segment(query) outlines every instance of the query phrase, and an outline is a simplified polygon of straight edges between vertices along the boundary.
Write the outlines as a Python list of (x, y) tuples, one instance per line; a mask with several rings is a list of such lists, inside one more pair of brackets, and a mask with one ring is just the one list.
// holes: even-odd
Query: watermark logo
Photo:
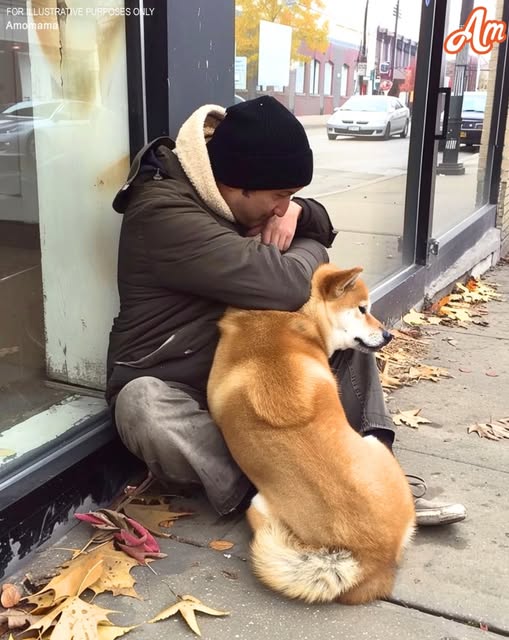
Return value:
[(505, 42), (507, 35), (507, 24), (502, 20), (487, 20), (487, 9), (484, 7), (476, 7), (469, 15), (463, 27), (452, 32), (447, 36), (444, 42), (444, 49), (446, 53), (452, 54), (456, 54), (464, 48), (469, 43), (472, 51), (478, 54), (485, 54), (491, 52), (495, 44)]

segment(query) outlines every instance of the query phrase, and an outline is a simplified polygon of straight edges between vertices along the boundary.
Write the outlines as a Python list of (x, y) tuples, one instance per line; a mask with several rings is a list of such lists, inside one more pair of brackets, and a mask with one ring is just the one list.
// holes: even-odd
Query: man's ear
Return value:
[(354, 285), (359, 275), (363, 271), (363, 267), (356, 267), (346, 270), (339, 270), (327, 274), (324, 278), (321, 289), (324, 297), (328, 299), (338, 297)]

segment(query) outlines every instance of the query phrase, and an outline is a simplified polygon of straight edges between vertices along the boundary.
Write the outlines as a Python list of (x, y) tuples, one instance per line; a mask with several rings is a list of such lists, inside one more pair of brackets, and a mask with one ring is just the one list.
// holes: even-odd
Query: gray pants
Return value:
[[(205, 395), (180, 383), (165, 382), (153, 377), (144, 376), (130, 381), (118, 394), (115, 407), (115, 420), (120, 437), (127, 448), (146, 463), (151, 472), (162, 481), (183, 484), (199, 484), (203, 486), (212, 505), (220, 515), (226, 514), (236, 507), (251, 488), (251, 484), (232, 459), (221, 434), (208, 412)], [(374, 355), (351, 350), (335, 353), (329, 361), (339, 383), (342, 402), (351, 425), (362, 434), (372, 433), (391, 446), (394, 437), (393, 423), (386, 409)]]

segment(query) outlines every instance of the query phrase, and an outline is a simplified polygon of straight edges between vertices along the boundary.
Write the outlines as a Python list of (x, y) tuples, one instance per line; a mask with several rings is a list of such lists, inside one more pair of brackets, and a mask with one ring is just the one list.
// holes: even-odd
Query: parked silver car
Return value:
[(34, 129), (49, 129), (56, 126), (63, 127), (88, 125), (98, 112), (98, 106), (87, 102), (71, 100), (48, 100), (46, 101), (24, 101), (11, 105), (0, 112), (0, 161), (6, 157), (21, 156), (33, 158), (35, 154)]
[(348, 99), (340, 108), (336, 109), (327, 123), (327, 135), (330, 140), (335, 140), (339, 134), (358, 137), (378, 137), (386, 140), (396, 134), (403, 138), (407, 136), (409, 127), (410, 115), (409, 109), (400, 102), (397, 98), (383, 95), (357, 95)]

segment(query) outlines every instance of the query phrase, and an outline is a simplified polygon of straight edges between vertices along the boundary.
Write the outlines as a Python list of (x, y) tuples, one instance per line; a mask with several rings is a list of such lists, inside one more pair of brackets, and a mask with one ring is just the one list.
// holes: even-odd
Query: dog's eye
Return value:
[(367, 310), (368, 309), (364, 306), (359, 306), (358, 308), (361, 313), (362, 314), (366, 314)]

